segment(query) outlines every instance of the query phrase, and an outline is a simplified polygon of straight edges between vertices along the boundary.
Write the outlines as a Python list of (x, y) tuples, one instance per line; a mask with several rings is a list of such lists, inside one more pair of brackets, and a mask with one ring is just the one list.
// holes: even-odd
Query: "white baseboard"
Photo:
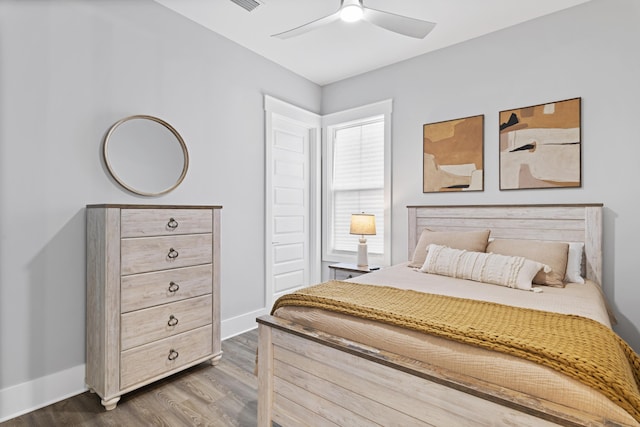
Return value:
[(0, 390), (0, 422), (8, 420), (67, 398), (81, 393), (87, 390), (84, 380), (85, 372), (85, 365), (83, 364), (65, 370)]
[[(72, 368), (0, 390), (0, 423), (21, 415), (57, 402), (81, 393), (87, 390), (84, 380), (85, 374), (85, 365), (83, 364)], [(256, 318), (269, 312), (266, 308), (221, 321), (221, 335), (223, 340), (230, 338), (257, 327)]]
[(221, 321), (221, 334), (222, 340), (224, 340), (240, 334), (253, 329), (257, 327), (256, 318), (269, 313), (269, 309), (264, 308), (259, 310), (258, 310), (232, 318)]

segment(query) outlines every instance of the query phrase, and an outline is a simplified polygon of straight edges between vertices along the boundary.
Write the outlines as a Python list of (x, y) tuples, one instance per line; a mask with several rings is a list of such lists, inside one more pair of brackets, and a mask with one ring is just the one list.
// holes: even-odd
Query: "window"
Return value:
[(333, 208), (331, 213), (333, 217), (332, 241), (334, 251), (352, 251), (357, 245), (358, 236), (349, 235), (351, 214), (363, 212), (375, 215), (377, 235), (367, 237), (369, 254), (384, 254), (384, 117), (377, 117), (360, 123), (333, 128), (333, 170), (331, 186)]
[(323, 181), (324, 185), (324, 221), (323, 236), (325, 261), (354, 262), (357, 249), (359, 236), (349, 234), (351, 214), (363, 212), (376, 215), (376, 236), (367, 236), (367, 241), (370, 264), (389, 264), (390, 256), (390, 227), (389, 222), (390, 178), (389, 143), (390, 135), (389, 126), (391, 101), (385, 101), (345, 112), (325, 116), (325, 156)]

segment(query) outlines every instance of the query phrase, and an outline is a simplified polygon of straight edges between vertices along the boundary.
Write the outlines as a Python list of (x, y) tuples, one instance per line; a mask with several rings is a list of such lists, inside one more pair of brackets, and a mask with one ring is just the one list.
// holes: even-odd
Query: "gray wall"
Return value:
[[(150, 1), (0, 0), (0, 390), (84, 363), (85, 267), (84, 205), (94, 203), (222, 204), (222, 316), (224, 321), (261, 309), (264, 299), (263, 204), (264, 140), (262, 94), (267, 93), (315, 112), (328, 113), (393, 97), (393, 262), (406, 260), (406, 204), (421, 204), (605, 202), (605, 287), (620, 321), (617, 330), (639, 351), (640, 343), (635, 241), (640, 240), (635, 172), (640, 149), (637, 133), (640, 63), (635, 40), (640, 40), (640, 4), (634, 0), (601, 0), (335, 84), (321, 88)], [(583, 187), (579, 189), (499, 192), (498, 188), (497, 115), (499, 110), (578, 96), (583, 99)], [(192, 166), (183, 184), (169, 195), (152, 199), (137, 197), (118, 189), (103, 171), (100, 155), (101, 139), (112, 122), (131, 114), (152, 114), (167, 120), (181, 132), (189, 147)], [(463, 194), (421, 194), (421, 151), (422, 123), (485, 113), (485, 192)]]
[[(407, 256), (407, 204), (557, 203), (604, 202), (604, 289), (615, 310), (619, 323), (615, 330), (640, 352), (640, 291), (638, 287), (638, 251), (636, 246), (640, 238), (640, 222), (638, 218), (640, 192), (636, 183), (640, 150), (638, 123), (640, 116), (640, 56), (637, 49), (640, 36), (640, 3), (636, 0), (594, 0), (583, 5), (457, 45), (324, 87), (322, 97), (324, 114), (387, 98), (394, 99), (392, 128), (393, 154), (393, 263), (404, 261)], [(578, 189), (499, 191), (498, 172), (498, 111), (564, 99), (582, 96), (583, 186)], [(422, 194), (422, 124), (478, 114), (485, 114), (485, 192)]]
[[(85, 204), (101, 203), (222, 204), (222, 318), (229, 319), (263, 308), (264, 300), (264, 193), (264, 147), (263, 96), (264, 92), (315, 112), (320, 110), (320, 87), (149, 0), (124, 1), (48, 0), (0, 1), (0, 389), (84, 364), (85, 302)], [(118, 188), (103, 170), (100, 154), (102, 137), (115, 120), (134, 114), (151, 114), (167, 120), (181, 133), (189, 148), (191, 165), (183, 185), (168, 195), (151, 199), (134, 196)]]

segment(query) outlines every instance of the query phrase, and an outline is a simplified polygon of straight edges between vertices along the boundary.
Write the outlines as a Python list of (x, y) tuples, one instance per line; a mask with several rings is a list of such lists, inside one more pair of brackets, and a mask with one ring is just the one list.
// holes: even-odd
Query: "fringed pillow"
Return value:
[(518, 256), (511, 256), (454, 249), (448, 247), (432, 244), (428, 248), (428, 252), (424, 264), (420, 270), (424, 272), (508, 287), (526, 290), (530, 290), (532, 286), (532, 280), (537, 273), (542, 270), (549, 270), (549, 266)]

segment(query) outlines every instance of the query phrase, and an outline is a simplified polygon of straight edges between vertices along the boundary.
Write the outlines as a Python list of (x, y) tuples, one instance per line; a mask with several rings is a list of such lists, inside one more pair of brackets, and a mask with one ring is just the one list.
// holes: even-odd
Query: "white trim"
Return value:
[(283, 115), (295, 121), (306, 124), (310, 123), (315, 124), (316, 121), (321, 119), (321, 116), (315, 113), (311, 112), (299, 107), (265, 94), (264, 97), (264, 109), (268, 112), (274, 112), (278, 114)]
[(393, 107), (392, 99), (388, 99), (373, 103), (341, 111), (328, 114), (322, 116), (322, 124), (323, 128), (330, 125), (352, 121), (366, 117), (379, 115), (383, 114), (387, 115), (392, 113)]
[(85, 365), (81, 364), (71, 368), (0, 390), (0, 422), (3, 422), (84, 392), (87, 390), (84, 380), (85, 374)]
[(221, 321), (221, 335), (223, 341), (253, 329), (257, 328), (256, 318), (265, 315), (269, 314), (270, 308), (264, 308)]
[(323, 206), (322, 211), (322, 261), (331, 263), (336, 262), (354, 263), (357, 252), (329, 251), (327, 232), (330, 228), (329, 220), (330, 202), (328, 195), (328, 180), (331, 175), (330, 167), (332, 166), (330, 160), (332, 156), (331, 145), (328, 140), (332, 137), (331, 130), (335, 125), (344, 125), (370, 117), (384, 115), (385, 131), (384, 159), (385, 165), (385, 174), (384, 181), (385, 191), (384, 244), (384, 256), (369, 254), (369, 263), (379, 265), (391, 265), (391, 236), (392, 226), (391, 217), (392, 183), (391, 116), (393, 109), (393, 103), (392, 99), (385, 100), (342, 111), (329, 114), (322, 116), (322, 127), (323, 131), (322, 150), (324, 161), (322, 165), (323, 170), (322, 177), (323, 188), (322, 195)]

